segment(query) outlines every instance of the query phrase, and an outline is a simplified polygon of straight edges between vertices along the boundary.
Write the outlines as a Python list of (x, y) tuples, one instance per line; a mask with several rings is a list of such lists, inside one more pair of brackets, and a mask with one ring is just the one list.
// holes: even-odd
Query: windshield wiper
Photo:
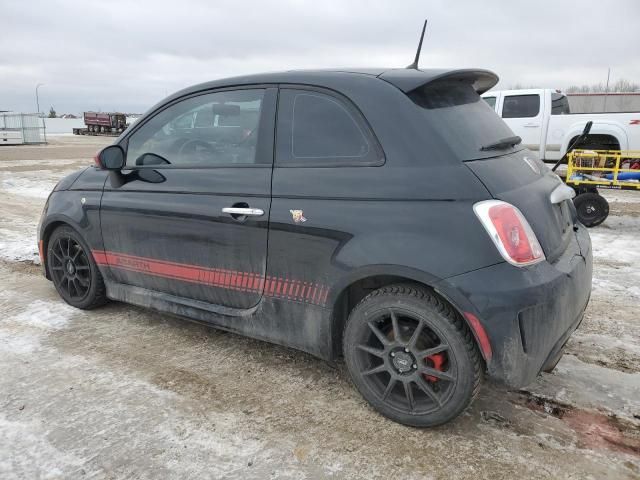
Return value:
[(494, 150), (505, 149), (512, 147), (522, 142), (521, 137), (517, 136), (511, 136), (513, 137), (508, 137), (500, 140), (494, 143), (483, 146), (479, 149), (482, 151)]

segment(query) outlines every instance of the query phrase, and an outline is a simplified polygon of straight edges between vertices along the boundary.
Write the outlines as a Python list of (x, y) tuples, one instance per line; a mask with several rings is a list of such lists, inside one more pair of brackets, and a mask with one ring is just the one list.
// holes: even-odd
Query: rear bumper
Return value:
[(553, 264), (545, 262), (526, 268), (518, 268), (506, 263), (499, 264), (443, 280), (437, 288), (460, 308), (477, 316), (485, 330), (491, 344), (492, 356), (487, 365), (489, 376), (513, 388), (520, 388), (532, 382), (540, 372), (554, 362), (571, 334), (580, 324), (591, 293), (592, 267), (592, 253), (590, 239), (585, 227), (580, 226), (566, 250)]

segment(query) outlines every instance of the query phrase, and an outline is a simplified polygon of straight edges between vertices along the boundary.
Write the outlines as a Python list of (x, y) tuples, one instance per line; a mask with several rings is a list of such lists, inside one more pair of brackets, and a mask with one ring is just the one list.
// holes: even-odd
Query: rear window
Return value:
[(420, 107), (427, 128), (436, 132), (462, 161), (493, 157), (522, 149), (521, 145), (500, 150), (482, 151), (481, 147), (494, 143), (506, 138), (514, 136), (513, 132), (488, 104), (479, 96), (470, 83), (455, 81), (443, 81), (430, 83), (407, 94), (415, 104)]
[(566, 96), (562, 94), (558, 93), (552, 93), (552, 108), (551, 115), (557, 115), (570, 114), (570, 109), (569, 102)]

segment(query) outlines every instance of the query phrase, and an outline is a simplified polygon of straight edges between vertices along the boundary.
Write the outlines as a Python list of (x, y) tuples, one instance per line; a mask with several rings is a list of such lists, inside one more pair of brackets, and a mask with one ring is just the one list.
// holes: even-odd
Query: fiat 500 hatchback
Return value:
[(418, 426), (438, 425), (458, 416), (471, 402), (484, 374), (513, 388), (531, 383), (540, 372), (554, 367), (568, 338), (581, 321), (591, 291), (592, 257), (589, 235), (577, 221), (570, 190), (522, 145), (500, 118), (479, 96), (498, 81), (489, 70), (394, 70), (306, 71), (256, 75), (205, 83), (174, 94), (149, 111), (95, 158), (96, 165), (62, 179), (47, 201), (39, 230), (39, 242), (45, 273), (65, 301), (79, 308), (94, 308), (111, 298), (200, 321), (259, 339), (303, 350), (328, 361), (343, 357), (355, 386), (375, 409), (397, 422)]

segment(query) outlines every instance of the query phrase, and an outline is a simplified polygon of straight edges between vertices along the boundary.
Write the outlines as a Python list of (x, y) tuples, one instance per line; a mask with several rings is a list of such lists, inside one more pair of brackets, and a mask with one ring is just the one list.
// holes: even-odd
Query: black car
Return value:
[(485, 70), (393, 70), (297, 71), (240, 77), (201, 84), (172, 95), (152, 109), (96, 157), (96, 165), (62, 179), (48, 199), (39, 230), (40, 250), (46, 275), (66, 302), (79, 308), (93, 308), (111, 299), (152, 308), (307, 352), (331, 362), (343, 356), (356, 388), (379, 412), (396, 421), (413, 426), (439, 425), (459, 415), (472, 402), (484, 374), (510, 387), (522, 387), (556, 364), (569, 335), (579, 326), (591, 291), (592, 257), (589, 235), (576, 218), (569, 188), (526, 149), (479, 95), (497, 83), (497, 75)]

